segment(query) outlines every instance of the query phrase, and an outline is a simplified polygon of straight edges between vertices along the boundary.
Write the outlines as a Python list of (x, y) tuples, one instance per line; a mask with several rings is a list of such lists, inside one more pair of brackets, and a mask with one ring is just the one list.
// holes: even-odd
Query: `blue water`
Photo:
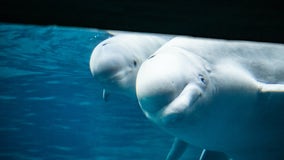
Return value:
[[(135, 159), (139, 160), (164, 159), (171, 145), (173, 138), (161, 130), (145, 118), (136, 102), (114, 94), (108, 102), (102, 101), (102, 87), (95, 82), (90, 73), (88, 63), (93, 48), (101, 41), (111, 36), (103, 30), (84, 28), (76, 28), (57, 26), (42, 26), (7, 24), (1, 23), (0, 28), (0, 159), (11, 160), (105, 160), (122, 160)], [(183, 159), (197, 158), (193, 151), (187, 151)]]

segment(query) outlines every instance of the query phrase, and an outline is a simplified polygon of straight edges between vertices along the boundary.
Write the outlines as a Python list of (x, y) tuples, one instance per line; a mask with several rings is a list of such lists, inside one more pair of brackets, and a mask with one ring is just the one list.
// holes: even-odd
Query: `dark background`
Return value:
[(263, 41), (284, 43), (284, 7), (280, 1), (272, 0), (267, 1), (245, 0), (183, 0), (167, 1), (141, 0), (137, 1), (133, 0), (43, 0), (28, 0), (24, 1), (10, 0), (2, 0), (0, 3), (0, 22), (7, 22), (29, 24), (52, 25), (91, 27), (102, 29), (124, 30), (129, 31), (150, 32), (189, 35), (203, 37)]

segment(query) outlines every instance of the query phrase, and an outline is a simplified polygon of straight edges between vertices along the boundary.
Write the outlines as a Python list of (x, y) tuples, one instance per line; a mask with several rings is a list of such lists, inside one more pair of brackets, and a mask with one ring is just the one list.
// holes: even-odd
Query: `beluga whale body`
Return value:
[(139, 69), (136, 81), (136, 93), (140, 106), (146, 117), (156, 124), (164, 130), (182, 141), (201, 148), (225, 153), (235, 160), (247, 160), (256, 159), (260, 160), (273, 159), (284, 159), (284, 99), (284, 45), (278, 44), (256, 42), (220, 40), (200, 38), (184, 37), (180, 36), (175, 38), (168, 42), (144, 62)]
[(103, 41), (95, 47), (92, 53), (90, 60), (90, 69), (92, 74), (97, 81), (104, 87), (103, 94), (103, 98), (107, 101), (109, 93), (116, 93), (125, 95), (132, 98), (136, 100), (135, 86), (136, 76), (139, 68), (142, 63), (146, 60), (148, 56), (152, 54), (161, 47), (161, 46), (172, 38), (172, 36), (160, 36), (153, 34), (126, 33), (125, 33), (120, 33)]

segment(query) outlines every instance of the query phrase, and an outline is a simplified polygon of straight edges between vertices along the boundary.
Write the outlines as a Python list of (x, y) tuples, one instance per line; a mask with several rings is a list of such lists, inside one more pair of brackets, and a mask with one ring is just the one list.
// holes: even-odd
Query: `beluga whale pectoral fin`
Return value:
[(105, 102), (107, 102), (109, 97), (109, 91), (108, 93), (106, 89), (103, 89), (102, 97)]
[(284, 95), (284, 84), (271, 84), (259, 83), (259, 86), (260, 92), (265, 93), (271, 92), (272, 93), (283, 93)]
[(177, 138), (175, 138), (171, 148), (167, 156), (166, 160), (177, 160), (182, 156), (186, 149), (188, 145), (186, 142), (181, 140)]
[[(283, 103), (284, 95), (284, 84), (268, 84), (259, 82), (258, 88), (259, 92), (258, 94), (259, 100), (258, 102), (262, 104), (262, 106), (272, 106), (271, 104), (275, 104), (273, 106), (277, 106), (282, 104)], [(277, 108), (274, 108), (276, 113), (280, 113), (282, 112), (280, 108), (279, 107), (275, 107)]]

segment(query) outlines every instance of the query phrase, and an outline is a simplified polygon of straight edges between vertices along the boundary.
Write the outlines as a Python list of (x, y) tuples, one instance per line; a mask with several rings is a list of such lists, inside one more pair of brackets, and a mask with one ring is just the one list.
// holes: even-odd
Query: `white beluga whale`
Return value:
[[(247, 160), (256, 159), (260, 160), (273, 159), (283, 159), (284, 157), (284, 82), (284, 45), (280, 44), (240, 41), (233, 41), (186, 37), (176, 37), (167, 43), (145, 61), (139, 69), (136, 81), (136, 93), (140, 106), (146, 117), (152, 121), (167, 132), (176, 137), (181, 141), (202, 148), (225, 153), (235, 160)], [(179, 150), (185, 149), (183, 143), (180, 144)]]
[(135, 85), (136, 77), (138, 70), (143, 61), (147, 59), (148, 56), (152, 54), (161, 47), (161, 46), (172, 38), (172, 36), (166, 36), (151, 34), (125, 33), (121, 33), (103, 41), (95, 47), (92, 53), (90, 60), (90, 69), (92, 74), (97, 81), (104, 87), (103, 94), (104, 99), (106, 100), (110, 92), (126, 95), (127, 96), (136, 99), (135, 89)]

